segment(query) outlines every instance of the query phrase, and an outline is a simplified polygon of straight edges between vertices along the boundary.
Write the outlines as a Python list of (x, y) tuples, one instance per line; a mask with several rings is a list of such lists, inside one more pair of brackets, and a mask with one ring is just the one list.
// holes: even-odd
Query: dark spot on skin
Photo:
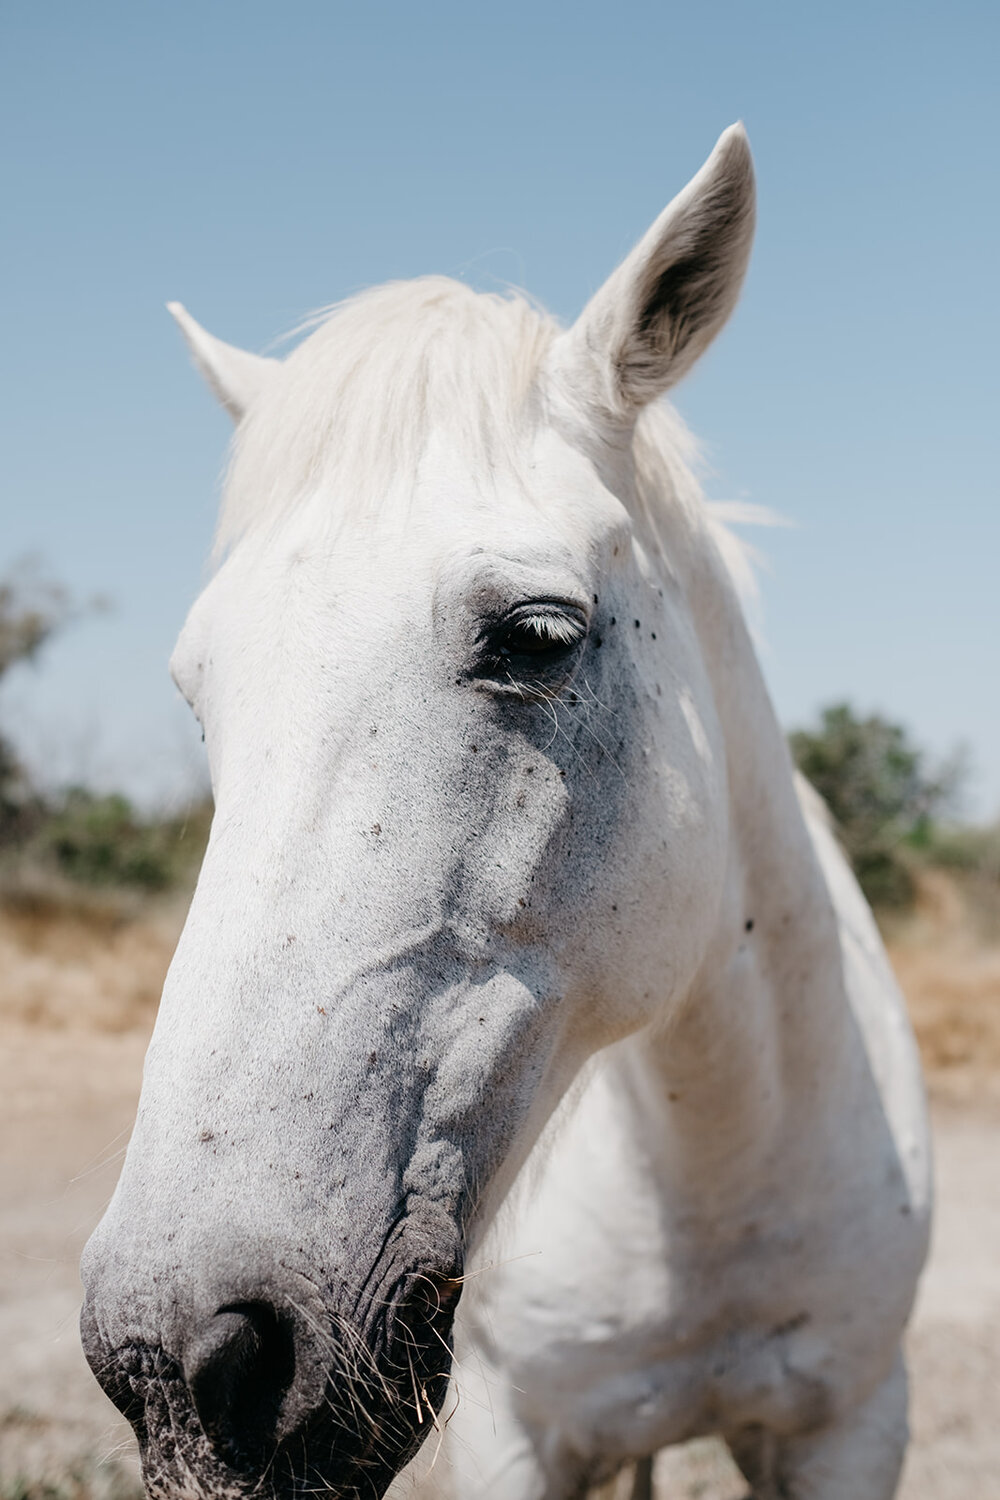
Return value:
[(751, 932), (754, 927), (754, 918), (748, 918), (745, 923), (745, 932)]
[(639, 630), (641, 623), (639, 619), (635, 619), (634, 624), (635, 628)]
[(596, 593), (593, 597), (593, 602), (595, 606), (599, 604), (599, 599)]
[(651, 639), (656, 640), (657, 637), (655, 632), (651, 632)]
[(595, 649), (600, 649), (603, 643), (602, 639), (599, 635), (594, 638), (594, 645)]
[(204, 1142), (209, 1142), (215, 1139), (214, 1132), (209, 1129), (203, 1129), (199, 1134), (199, 1141)]
[(381, 826), (378, 822), (372, 825), (371, 832), (377, 836), (381, 834)]
[(472, 753), (478, 753), (478, 746), (474, 744), (471, 747)]
[(324, 1007), (317, 1005), (316, 1008), (318, 1014), (326, 1016), (326, 1012)]
[(377, 1053), (374, 1051), (372, 1051), (369, 1056), (368, 1063), (369, 1067), (374, 1067), (377, 1062)]
[(673, 1102), (677, 1102), (679, 1099), (679, 1094), (673, 1091), (668, 1091), (668, 1097), (669, 1101)]
[(369, 735), (373, 737), (377, 735), (377, 727), (373, 725), (369, 729)]
[(612, 627), (616, 625), (616, 617), (611, 617), (610, 622), (610, 624)]
[(794, 1332), (809, 1324), (811, 1320), (809, 1312), (802, 1311), (772, 1328), (771, 1337), (782, 1337)]
[(618, 908), (616, 904), (612, 904), (611, 910), (616, 912)]

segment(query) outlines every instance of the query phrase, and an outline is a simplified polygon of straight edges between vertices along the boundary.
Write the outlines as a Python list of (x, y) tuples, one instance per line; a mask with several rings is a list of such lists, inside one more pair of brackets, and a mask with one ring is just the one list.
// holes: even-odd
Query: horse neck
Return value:
[(686, 1180), (700, 1203), (705, 1203), (705, 1183), (711, 1181), (716, 1208), (727, 1191), (740, 1199), (774, 1159), (775, 1147), (798, 1141), (805, 1163), (852, 1068), (852, 1032), (845, 992), (835, 911), (799, 804), (786, 743), (772, 708), (738, 600), (715, 547), (702, 547), (691, 591), (692, 605), (727, 749), (730, 841), (725, 887), (717, 924), (696, 981), (675, 1015), (631, 1053), (636, 1095), (663, 1114), (665, 1165), (681, 1193)]

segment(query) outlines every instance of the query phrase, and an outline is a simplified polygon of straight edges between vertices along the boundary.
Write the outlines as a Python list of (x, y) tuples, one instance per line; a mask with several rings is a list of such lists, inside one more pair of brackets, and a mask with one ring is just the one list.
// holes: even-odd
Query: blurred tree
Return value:
[[(60, 585), (46, 578), (33, 561), (26, 560), (14, 566), (7, 576), (0, 579), (0, 686), (10, 670), (19, 663), (32, 660), (47, 640), (68, 622), (77, 611), (67, 591)], [(42, 803), (7, 734), (0, 728), (0, 847), (21, 840), (33, 830), (42, 814)]]
[(47, 639), (67, 621), (72, 609), (67, 591), (61, 586), (45, 578), (31, 560), (16, 565), (12, 575), (0, 579), (0, 679), (18, 662), (32, 659)]
[(130, 887), (149, 892), (161, 891), (189, 879), (195, 873), (206, 844), (211, 817), (211, 804), (203, 800), (194, 803), (181, 817), (141, 816), (126, 798), (117, 793), (101, 794), (79, 787), (70, 787), (50, 810), (32, 844), (37, 855), (66, 878), (83, 885)]
[[(212, 805), (205, 799), (196, 800), (182, 817), (141, 816), (126, 798), (76, 786), (45, 796), (37, 789), (0, 721), (0, 854), (7, 853), (8, 899), (26, 873), (32, 878), (54, 874), (76, 884), (134, 888), (152, 893), (191, 880), (207, 840)], [(48, 640), (82, 615), (107, 606), (99, 597), (79, 605), (64, 587), (49, 579), (34, 561), (24, 560), (0, 578), (0, 687), (12, 668), (34, 659)]]
[(842, 844), (866, 895), (873, 905), (907, 905), (914, 896), (914, 880), (905, 852), (927, 843), (935, 817), (954, 795), (963, 768), (958, 758), (935, 774), (928, 772), (923, 753), (911, 743), (905, 729), (876, 714), (860, 719), (848, 703), (839, 703), (822, 710), (818, 729), (793, 731), (788, 738), (797, 766), (825, 800), (836, 823)]

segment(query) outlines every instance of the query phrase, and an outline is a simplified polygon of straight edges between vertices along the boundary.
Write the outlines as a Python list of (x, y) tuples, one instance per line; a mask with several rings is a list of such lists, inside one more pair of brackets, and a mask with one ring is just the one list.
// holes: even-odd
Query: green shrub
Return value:
[[(34, 561), (25, 559), (15, 566), (11, 574), (0, 578), (0, 683), (15, 666), (34, 660), (46, 642), (63, 628), (74, 612), (66, 590), (45, 577)], [(0, 727), (0, 849), (24, 840), (38, 824), (43, 811), (41, 801), (10, 740)]]
[(211, 810), (201, 804), (186, 818), (141, 817), (126, 798), (118, 794), (99, 795), (82, 788), (73, 788), (51, 809), (35, 835), (29, 851), (37, 861), (55, 868), (61, 875), (85, 885), (131, 887), (151, 892), (167, 889), (189, 875), (204, 851)]
[[(79, 887), (158, 892), (190, 880), (205, 848), (212, 808), (204, 801), (182, 819), (140, 815), (125, 797), (75, 787), (55, 797), (39, 791), (0, 722), (0, 872), (5, 900), (69, 890), (63, 883), (72, 881)], [(35, 659), (48, 641), (81, 615), (104, 607), (99, 599), (83, 605), (74, 603), (64, 588), (51, 580), (29, 559), (17, 564), (9, 574), (0, 578), (0, 684), (11, 670)]]
[(987, 827), (946, 826), (932, 829), (927, 842), (926, 855), (928, 862), (938, 867), (977, 874), (995, 882), (1000, 881), (1000, 824)]
[(797, 766), (825, 800), (837, 827), (839, 837), (865, 894), (874, 907), (906, 907), (915, 895), (914, 868), (934, 838), (934, 817), (953, 794), (958, 776), (957, 765), (930, 775), (922, 752), (912, 745), (905, 729), (877, 715), (859, 718), (848, 703), (838, 704), (823, 709), (817, 729), (793, 731), (788, 738)]

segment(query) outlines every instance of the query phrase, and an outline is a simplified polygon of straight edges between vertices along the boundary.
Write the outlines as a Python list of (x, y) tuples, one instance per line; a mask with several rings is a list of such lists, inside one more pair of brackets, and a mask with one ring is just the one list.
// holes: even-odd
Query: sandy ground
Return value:
[(106, 1495), (133, 1481), (138, 1472), (129, 1431), (96, 1385), (84, 1361), (77, 1331), (80, 1291), (77, 1268), (80, 1250), (112, 1192), (135, 1109), (145, 1033), (113, 1035), (66, 1031), (47, 1033), (29, 1026), (7, 1026), (0, 1035), (0, 1491), (6, 1496), (18, 1477)]
[[(120, 1492), (134, 1483), (135, 1469), (130, 1438), (85, 1368), (76, 1333), (79, 1252), (113, 1187), (136, 1098), (145, 1033), (136, 1030), (115, 1035), (8, 1024), (0, 1035), (0, 1476), (10, 1493), (18, 1476), (58, 1483), (66, 1491)], [(901, 1493), (904, 1500), (982, 1500), (1000, 1490), (1000, 1105), (982, 1097), (976, 1102), (938, 1101), (935, 1106), (939, 1207), (931, 1261), (924, 1280), (910, 1339), (914, 1439)], [(658, 1470), (660, 1494), (704, 1500), (732, 1500), (743, 1492), (720, 1452), (710, 1443), (662, 1456)]]
[[(137, 922), (109, 912), (86, 910), (52, 924), (43, 913), (0, 914), (0, 1500), (127, 1500), (138, 1492), (137, 1465), (131, 1436), (86, 1369), (77, 1335), (79, 1253), (113, 1188), (135, 1109), (143, 1053), (161, 979), (180, 924), (179, 911), (167, 909)], [(932, 1253), (909, 1336), (913, 1438), (900, 1500), (986, 1500), (1000, 1491), (1000, 949), (950, 908), (948, 890), (929, 888), (917, 918), (891, 947), (933, 1076), (938, 1206)], [(746, 1490), (719, 1445), (702, 1442), (660, 1455), (656, 1473), (659, 1500), (737, 1500)], [(973, 1080), (967, 1068), (971, 1061), (987, 1064)]]

